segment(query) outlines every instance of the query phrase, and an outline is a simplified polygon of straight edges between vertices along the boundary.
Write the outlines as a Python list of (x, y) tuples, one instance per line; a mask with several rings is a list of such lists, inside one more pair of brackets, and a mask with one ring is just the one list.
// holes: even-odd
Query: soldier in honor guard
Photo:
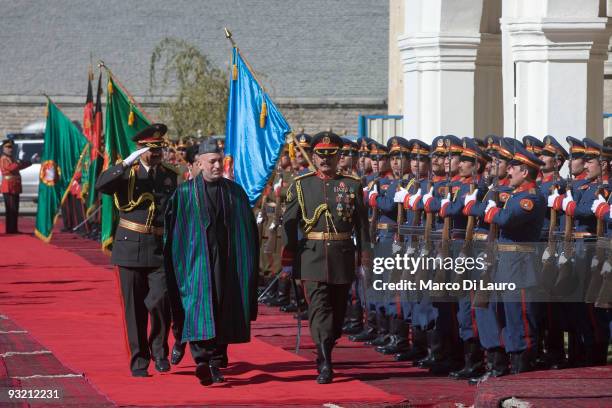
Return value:
[(16, 160), (13, 157), (14, 141), (10, 139), (7, 139), (2, 142), (2, 153), (0, 157), (0, 171), (2, 178), (1, 190), (4, 198), (6, 219), (5, 230), (5, 234), (19, 234), (18, 227), (19, 205), (20, 201), (19, 195), (21, 194), (22, 190), (20, 170), (27, 168), (32, 164), (28, 161)]
[(297, 176), (304, 174), (310, 171), (308, 161), (302, 154), (302, 150), (310, 157), (312, 154), (312, 144), (311, 146), (312, 137), (302, 132), (295, 136), (296, 143), (303, 149), (295, 148), (295, 160), (293, 166), (294, 174)]
[[(333, 379), (332, 352), (335, 343), (341, 336), (349, 289), (355, 278), (356, 267), (363, 266), (369, 269), (371, 265), (370, 242), (366, 211), (362, 200), (360, 179), (352, 176), (343, 176), (337, 173), (338, 151), (342, 144), (340, 137), (330, 132), (321, 132), (313, 138), (313, 160), (317, 170), (295, 178), (287, 193), (287, 207), (283, 222), (283, 271), (302, 280), (307, 301), (311, 336), (317, 347), (318, 384), (330, 383)], [(302, 238), (298, 240), (298, 231), (302, 232)]]
[(364, 178), (372, 174), (371, 160), (369, 156), (369, 145), (374, 140), (362, 137), (357, 140), (357, 144), (359, 145), (358, 162), (357, 169), (360, 177)]
[[(130, 350), (130, 366), (133, 377), (148, 377), (148, 367), (152, 358), (155, 362), (155, 369), (160, 372), (170, 371), (168, 341), (171, 318), (171, 310), (163, 259), (163, 225), (165, 205), (177, 186), (180, 176), (175, 168), (162, 162), (162, 148), (165, 144), (163, 137), (168, 129), (164, 124), (152, 124), (132, 137), (138, 149), (116, 165), (109, 168), (100, 175), (95, 188), (105, 194), (113, 195), (120, 217), (114, 237), (111, 263), (118, 265), (128, 341)], [(174, 338), (181, 339), (182, 317), (174, 315), (175, 319), (173, 330)], [(150, 315), (150, 332), (146, 332)], [(172, 312), (181, 310), (179, 304)]]
[(345, 175), (349, 175), (358, 176), (357, 165), (358, 165), (359, 145), (347, 138), (342, 138), (343, 145), (339, 152), (339, 160), (338, 167), (339, 173)]

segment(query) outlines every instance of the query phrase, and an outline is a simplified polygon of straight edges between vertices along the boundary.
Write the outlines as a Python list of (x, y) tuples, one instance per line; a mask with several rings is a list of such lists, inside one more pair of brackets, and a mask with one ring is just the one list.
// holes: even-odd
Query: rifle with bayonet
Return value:
[(264, 248), (264, 254), (274, 254), (276, 251), (279, 227), (281, 224), (282, 210), (281, 191), (283, 187), (283, 177), (280, 171), (275, 174), (280, 178), (279, 182), (281, 183), (278, 193), (274, 188), (274, 184), (272, 187), (272, 191), (275, 196), (274, 207), (274, 212), (272, 221), (269, 226), (268, 231), (268, 239)]
[[(440, 244), (438, 250), (438, 254), (437, 258), (441, 259), (443, 264), (445, 258), (450, 257), (450, 249), (451, 239), (450, 234), (451, 224), (451, 220), (449, 216), (443, 218), (443, 226)], [(451, 193), (451, 167), (452, 153), (450, 147), (450, 140), (445, 138), (444, 142), (447, 150), (447, 159), (449, 167), (446, 173), (446, 181), (441, 196), (445, 198)], [(436, 270), (433, 279), (434, 283), (445, 283), (447, 278), (447, 272), (442, 265), (436, 265)], [(433, 297), (444, 297), (448, 294), (446, 290), (441, 290), (439, 291), (431, 291), (430, 294)]]
[[(603, 283), (603, 278), (601, 274), (601, 270), (606, 257), (606, 250), (610, 244), (604, 235), (604, 220), (597, 217), (596, 232), (597, 240), (595, 254), (591, 261), (590, 278), (589, 284), (585, 296), (585, 303), (595, 303)], [(600, 159), (600, 173), (598, 177), (598, 187), (595, 197), (596, 201), (600, 196), (603, 198), (607, 197), (607, 192), (603, 184), (603, 167)]]
[[(558, 224), (558, 216), (557, 211), (553, 205), (550, 209), (549, 218), (549, 225), (547, 246), (542, 256), (542, 263), (541, 280), (543, 283), (544, 289), (548, 291), (552, 288), (558, 274), (557, 265), (558, 256), (557, 251), (557, 238), (555, 234)], [(555, 190), (559, 191), (560, 187), (558, 181), (559, 176), (557, 166), (558, 155), (556, 152), (554, 157), (553, 182), (549, 190), (549, 194), (553, 194)]]

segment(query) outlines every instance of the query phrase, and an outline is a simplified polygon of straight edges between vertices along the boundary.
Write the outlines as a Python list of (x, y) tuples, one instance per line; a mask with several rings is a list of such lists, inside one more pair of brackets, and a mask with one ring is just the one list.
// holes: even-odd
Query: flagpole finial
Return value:
[(232, 36), (232, 34), (227, 27), (224, 27), (224, 30), (225, 36), (231, 43), (234, 48), (236, 48), (236, 44), (233, 39)]
[(103, 60), (99, 60), (98, 64), (98, 68), (106, 67), (106, 66)]

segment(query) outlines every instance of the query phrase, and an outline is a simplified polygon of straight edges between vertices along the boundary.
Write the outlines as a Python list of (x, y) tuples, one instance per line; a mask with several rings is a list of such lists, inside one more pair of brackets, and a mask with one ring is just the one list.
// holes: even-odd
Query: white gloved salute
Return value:
[(263, 215), (261, 210), (260, 213), (259, 211), (256, 218), (256, 222), (258, 225), (263, 223), (264, 220)]
[(427, 194), (426, 194), (422, 197), (422, 201), (423, 205), (426, 205), (430, 198), (431, 199), (433, 196), (433, 188), (432, 186)]
[(150, 149), (149, 147), (145, 147), (140, 149), (139, 149), (130, 154), (127, 158), (123, 160), (123, 165), (127, 167), (134, 163), (139, 157)]
[(548, 207), (551, 208), (554, 206), (554, 203), (557, 198), (558, 196), (559, 198), (559, 193), (557, 188), (555, 188), (552, 193), (548, 196)]
[(373, 194), (378, 194), (378, 189), (376, 183), (370, 191), (368, 195), (368, 200), (371, 199), (371, 198)]
[(394, 196), (394, 202), (397, 203), (403, 203), (405, 199), (405, 198), (408, 194), (408, 190), (404, 189), (405, 188), (401, 188), (397, 190)]
[(445, 198), (441, 200), (441, 207), (443, 207), (451, 201), (450, 199), (451, 197), (450, 193), (447, 193), (446, 197)]
[(599, 206), (599, 205), (607, 203), (606, 202), (606, 201), (601, 194), (598, 194), (598, 196), (594, 201), (591, 207), (591, 211), (595, 214)]
[(496, 202), (493, 200), (488, 200), (488, 202), (487, 206), (485, 210), (485, 214), (492, 208), (497, 207)]
[(572, 194), (570, 190), (568, 190), (565, 197), (562, 202), (562, 207), (563, 211), (566, 211), (567, 208), (570, 203), (574, 201), (573, 198)]
[(476, 201), (478, 192), (478, 189), (476, 189), (471, 193), (469, 193), (465, 196), (464, 201), (464, 205), (466, 205), (470, 202), (472, 201)]
[(413, 208), (416, 201), (420, 199), (422, 193), (420, 187), (415, 194), (410, 197), (408, 203), (411, 208)]

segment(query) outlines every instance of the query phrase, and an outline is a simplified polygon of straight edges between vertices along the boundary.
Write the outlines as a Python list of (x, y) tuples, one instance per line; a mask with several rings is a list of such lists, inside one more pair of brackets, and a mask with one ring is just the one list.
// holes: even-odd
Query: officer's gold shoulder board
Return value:
[(508, 199), (510, 196), (510, 194), (505, 192), (501, 192), (499, 196), (501, 202), (505, 203)]
[(357, 181), (361, 181), (361, 178), (357, 176), (350, 174), (345, 175), (343, 176)]
[(176, 167), (168, 163), (164, 162), (162, 162), (162, 166), (167, 169), (179, 175), (181, 174), (180, 170)]
[(533, 201), (531, 199), (523, 198), (525, 199), (521, 199), (519, 204), (521, 208), (527, 211), (531, 211), (533, 209), (534, 205)]
[(294, 179), (294, 181), (296, 181), (313, 175), (317, 173), (313, 171), (310, 172), (306, 173), (302, 175), (296, 176)]

